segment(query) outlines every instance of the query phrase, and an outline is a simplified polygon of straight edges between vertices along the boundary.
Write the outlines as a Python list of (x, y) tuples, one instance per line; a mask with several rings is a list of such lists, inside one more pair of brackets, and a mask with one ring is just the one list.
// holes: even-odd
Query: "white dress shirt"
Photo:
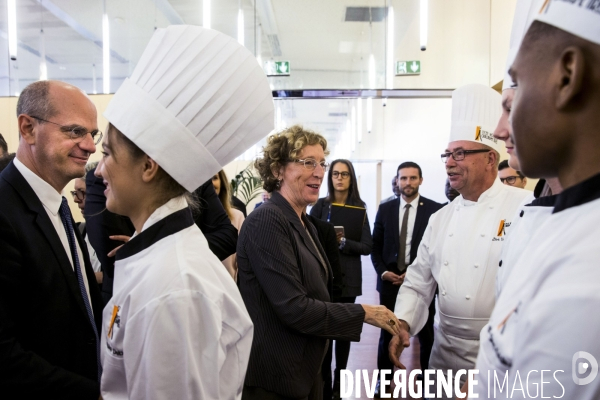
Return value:
[(417, 209), (420, 199), (419, 193), (410, 203), (407, 203), (402, 196), (400, 196), (399, 223), (398, 232), (400, 236), (402, 224), (405, 212), (407, 212), (406, 207), (405, 209), (406, 204), (410, 204), (409, 214), (407, 224), (407, 235), (406, 242), (405, 261), (406, 265), (410, 265), (410, 255), (413, 232), (416, 219)]
[[(63, 195), (59, 193), (49, 184), (33, 172), (15, 157), (14, 165), (23, 176), (43, 205), (59, 237), (73, 269), (74, 269), (73, 261), (67, 235), (59, 213)], [(89, 292), (89, 288), (85, 268), (84, 258), (79, 244), (76, 239), (77, 247), (77, 252), (80, 263), (83, 280), (90, 305), (92, 304)]]

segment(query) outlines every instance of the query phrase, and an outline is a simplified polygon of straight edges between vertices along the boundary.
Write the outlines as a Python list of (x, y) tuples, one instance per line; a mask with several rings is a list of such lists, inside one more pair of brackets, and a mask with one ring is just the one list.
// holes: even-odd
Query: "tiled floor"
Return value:
[[(348, 365), (348, 369), (353, 372), (359, 369), (367, 369), (370, 377), (376, 366), (376, 357), (380, 330), (370, 325), (365, 325), (361, 337), (361, 341), (356, 343), (352, 343)], [(378, 293), (376, 290), (376, 279), (378, 279), (369, 257), (362, 257), (363, 279), (363, 295), (357, 298), (357, 303), (379, 305)], [(420, 368), (419, 355), (419, 343), (417, 338), (412, 338), (410, 347), (405, 349), (401, 357), (401, 361), (407, 368), (407, 375), (413, 369)], [(349, 397), (346, 399), (355, 400), (369, 399), (364, 392), (364, 386), (360, 397)], [(405, 397), (409, 400), (413, 397)]]

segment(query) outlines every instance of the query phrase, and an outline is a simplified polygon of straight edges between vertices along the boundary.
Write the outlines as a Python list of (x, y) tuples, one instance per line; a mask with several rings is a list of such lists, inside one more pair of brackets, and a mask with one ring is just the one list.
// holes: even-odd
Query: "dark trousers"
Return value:
[[(434, 330), (433, 326), (435, 313), (435, 296), (430, 305), (428, 319), (425, 325), (418, 334), (420, 345), (420, 361), (422, 370), (427, 369), (429, 364), (429, 360), (434, 340)], [(382, 329), (379, 342), (377, 363), (378, 369), (386, 369), (393, 370), (393, 365), (389, 358), (389, 344), (393, 335)], [(380, 294), (380, 304), (385, 306), (393, 312), (396, 302), (397, 294)]]
[(308, 397), (297, 399), (283, 396), (259, 387), (253, 387), (244, 385), (242, 396), (242, 400), (323, 400), (323, 380), (320, 372), (316, 378)]
[[(340, 372), (342, 369), (346, 369), (350, 351), (351, 343), (350, 341), (335, 340), (335, 350), (336, 366), (334, 374), (334, 381), (332, 386), (331, 366), (333, 355), (333, 341), (330, 345), (323, 362), (322, 367), (324, 384), (323, 389), (323, 398), (328, 400), (332, 398), (333, 391), (339, 391), (340, 379)], [(355, 303), (356, 297), (342, 297), (336, 302), (343, 303)]]

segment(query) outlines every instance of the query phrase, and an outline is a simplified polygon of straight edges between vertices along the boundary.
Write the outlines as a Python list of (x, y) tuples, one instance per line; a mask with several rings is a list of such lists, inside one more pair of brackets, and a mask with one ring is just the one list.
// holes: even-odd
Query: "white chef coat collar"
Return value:
[(52, 186), (37, 175), (15, 157), (14, 162), (13, 160), (15, 166), (22, 175), (33, 190), (43, 205), (55, 216), (58, 214), (62, 202), (63, 194), (56, 191)]
[(493, 198), (499, 194), (502, 190), (504, 186), (498, 178), (496, 178), (492, 186), (482, 193), (477, 201), (472, 201), (464, 199), (462, 195), (459, 198), (459, 204), (466, 207), (481, 203)]
[(150, 247), (162, 239), (176, 233), (193, 225), (194, 221), (187, 202), (183, 196), (181, 196), (170, 200), (162, 206), (155, 210), (144, 224), (141, 233), (134, 234), (130, 240), (117, 251), (116, 260), (119, 260), (130, 257)]

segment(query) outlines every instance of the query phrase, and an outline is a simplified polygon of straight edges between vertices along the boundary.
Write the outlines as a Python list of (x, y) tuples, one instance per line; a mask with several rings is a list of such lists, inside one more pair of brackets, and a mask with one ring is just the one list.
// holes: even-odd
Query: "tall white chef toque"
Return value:
[(479, 84), (470, 84), (461, 87), (453, 91), (452, 96), (452, 111), (450, 137), (449, 142), (466, 140), (486, 145), (500, 153), (504, 148), (504, 143), (493, 137), (493, 133), (501, 114), (501, 95), (494, 90), (486, 86)]
[(535, 16), (535, 20), (548, 24), (591, 42), (600, 45), (600, 2), (595, 0), (577, 1), (553, 0), (545, 0), (537, 15)]
[(131, 77), (125, 80), (112, 99), (104, 114), (108, 121), (158, 163), (168, 174), (189, 191), (193, 191), (215, 174), (224, 166), (268, 134), (274, 127), (274, 106), (271, 91), (265, 74), (252, 54), (232, 38), (220, 32), (195, 26), (177, 25), (155, 31)]
[(502, 91), (514, 87), (514, 83), (508, 72), (514, 61), (526, 32), (541, 8), (544, 0), (517, 0), (511, 33), (509, 49), (505, 70)]

